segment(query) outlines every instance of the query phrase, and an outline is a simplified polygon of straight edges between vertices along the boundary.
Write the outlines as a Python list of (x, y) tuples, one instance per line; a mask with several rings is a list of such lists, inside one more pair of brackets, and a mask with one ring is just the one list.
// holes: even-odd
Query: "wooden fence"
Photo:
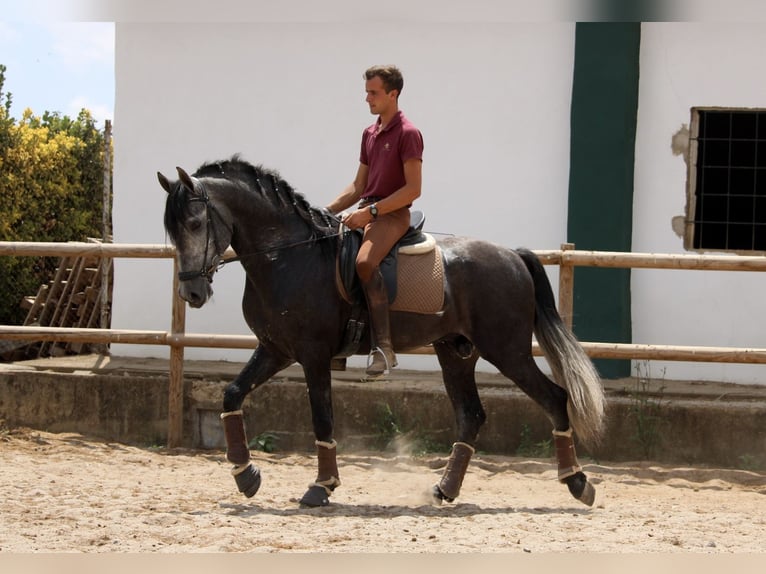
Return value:
[[(169, 382), (168, 447), (181, 445), (183, 404), (183, 360), (185, 347), (207, 347), (253, 349), (258, 345), (256, 336), (185, 333), (185, 305), (178, 295), (178, 269), (174, 262), (173, 300), (170, 331), (163, 331), (15, 326), (0, 325), (0, 339), (40, 341), (166, 345), (170, 347)], [(575, 250), (573, 244), (563, 244), (559, 250), (535, 250), (543, 265), (559, 265), (559, 311), (566, 322), (571, 326), (573, 302), (574, 268), (580, 266), (611, 268), (637, 268), (736, 271), (766, 271), (766, 257), (682, 254), (655, 254), (583, 251)], [(586, 353), (594, 358), (742, 363), (766, 364), (766, 349), (613, 343), (581, 342)], [(175, 258), (175, 248), (169, 245), (84, 243), (0, 242), (0, 256), (37, 256), (123, 258)], [(430, 346), (412, 352), (418, 354), (431, 354)], [(536, 344), (532, 351), (537, 355), (542, 354)], [(233, 256), (234, 252), (229, 250), (225, 256)]]

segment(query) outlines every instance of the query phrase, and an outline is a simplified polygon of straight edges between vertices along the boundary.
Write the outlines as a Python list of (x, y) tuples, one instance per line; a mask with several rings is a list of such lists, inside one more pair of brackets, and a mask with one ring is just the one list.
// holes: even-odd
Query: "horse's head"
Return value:
[(177, 168), (179, 181), (171, 181), (158, 171), (157, 175), (161, 186), (168, 193), (164, 219), (165, 227), (171, 242), (176, 246), (180, 282), (179, 295), (193, 307), (198, 309), (209, 300), (213, 292), (211, 286), (213, 275), (221, 262), (223, 253), (231, 240), (231, 233), (227, 225), (221, 225), (221, 215), (209, 196), (207, 187), (198, 179), (189, 175), (182, 168)]

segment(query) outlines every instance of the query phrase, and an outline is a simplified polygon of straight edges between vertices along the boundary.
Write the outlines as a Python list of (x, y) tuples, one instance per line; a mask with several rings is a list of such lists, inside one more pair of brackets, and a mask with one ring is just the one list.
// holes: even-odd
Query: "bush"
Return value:
[[(0, 241), (33, 241), (52, 242), (83, 241), (90, 237), (102, 237), (104, 139), (89, 111), (83, 109), (75, 120), (55, 112), (45, 112), (40, 118), (27, 108), (18, 122), (10, 116), (11, 95), (3, 92), (6, 66), (0, 65), (0, 202)], [(26, 314), (19, 304), (25, 296), (34, 295), (40, 286), (52, 279), (58, 260), (54, 258), (0, 256), (0, 324), (22, 324)]]

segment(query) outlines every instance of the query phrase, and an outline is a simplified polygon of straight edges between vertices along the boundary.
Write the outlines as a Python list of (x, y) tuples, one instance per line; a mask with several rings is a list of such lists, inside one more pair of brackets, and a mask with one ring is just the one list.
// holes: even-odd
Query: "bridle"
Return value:
[[(340, 232), (330, 234), (316, 238), (307, 239), (279, 246), (267, 248), (244, 255), (223, 259), (219, 248), (211, 214), (217, 215), (219, 219), (223, 221), (223, 219), (213, 203), (212, 204), (206, 190), (201, 181), (195, 180), (195, 187), (199, 188), (202, 194), (189, 198), (188, 203), (201, 202), (205, 204), (206, 214), (206, 229), (205, 252), (201, 268), (196, 271), (179, 271), (178, 278), (180, 282), (189, 281), (201, 277), (205, 278), (209, 283), (213, 283), (213, 275), (225, 265), (251, 257), (298, 246), (316, 243), (317, 241), (339, 236)], [(216, 251), (210, 265), (206, 267), (205, 263), (208, 259), (210, 240), (211, 234)], [(338, 219), (334, 214), (333, 218)]]
[[(192, 280), (198, 277), (204, 277), (211, 284), (213, 280), (213, 276), (225, 263), (221, 256), (216, 235), (213, 226), (212, 214), (215, 214), (222, 220), (221, 216), (211, 202), (206, 190), (202, 184), (197, 180), (194, 185), (199, 187), (201, 194), (190, 198), (188, 203), (197, 202), (204, 202), (206, 211), (206, 228), (205, 251), (201, 268), (197, 271), (179, 271), (178, 278), (181, 282)], [(206, 267), (208, 256), (211, 236), (212, 234), (215, 251), (214, 257), (210, 258), (211, 264)]]

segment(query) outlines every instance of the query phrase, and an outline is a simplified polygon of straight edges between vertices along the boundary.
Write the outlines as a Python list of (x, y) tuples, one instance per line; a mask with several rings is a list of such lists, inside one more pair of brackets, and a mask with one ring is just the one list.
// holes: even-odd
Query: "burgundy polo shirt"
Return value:
[(382, 198), (387, 197), (405, 185), (404, 168), (404, 162), (410, 159), (422, 160), (424, 144), (421, 132), (402, 114), (399, 110), (386, 127), (378, 132), (379, 120), (363, 132), (360, 157), (360, 162), (369, 168), (367, 185), (361, 197), (371, 197)]

